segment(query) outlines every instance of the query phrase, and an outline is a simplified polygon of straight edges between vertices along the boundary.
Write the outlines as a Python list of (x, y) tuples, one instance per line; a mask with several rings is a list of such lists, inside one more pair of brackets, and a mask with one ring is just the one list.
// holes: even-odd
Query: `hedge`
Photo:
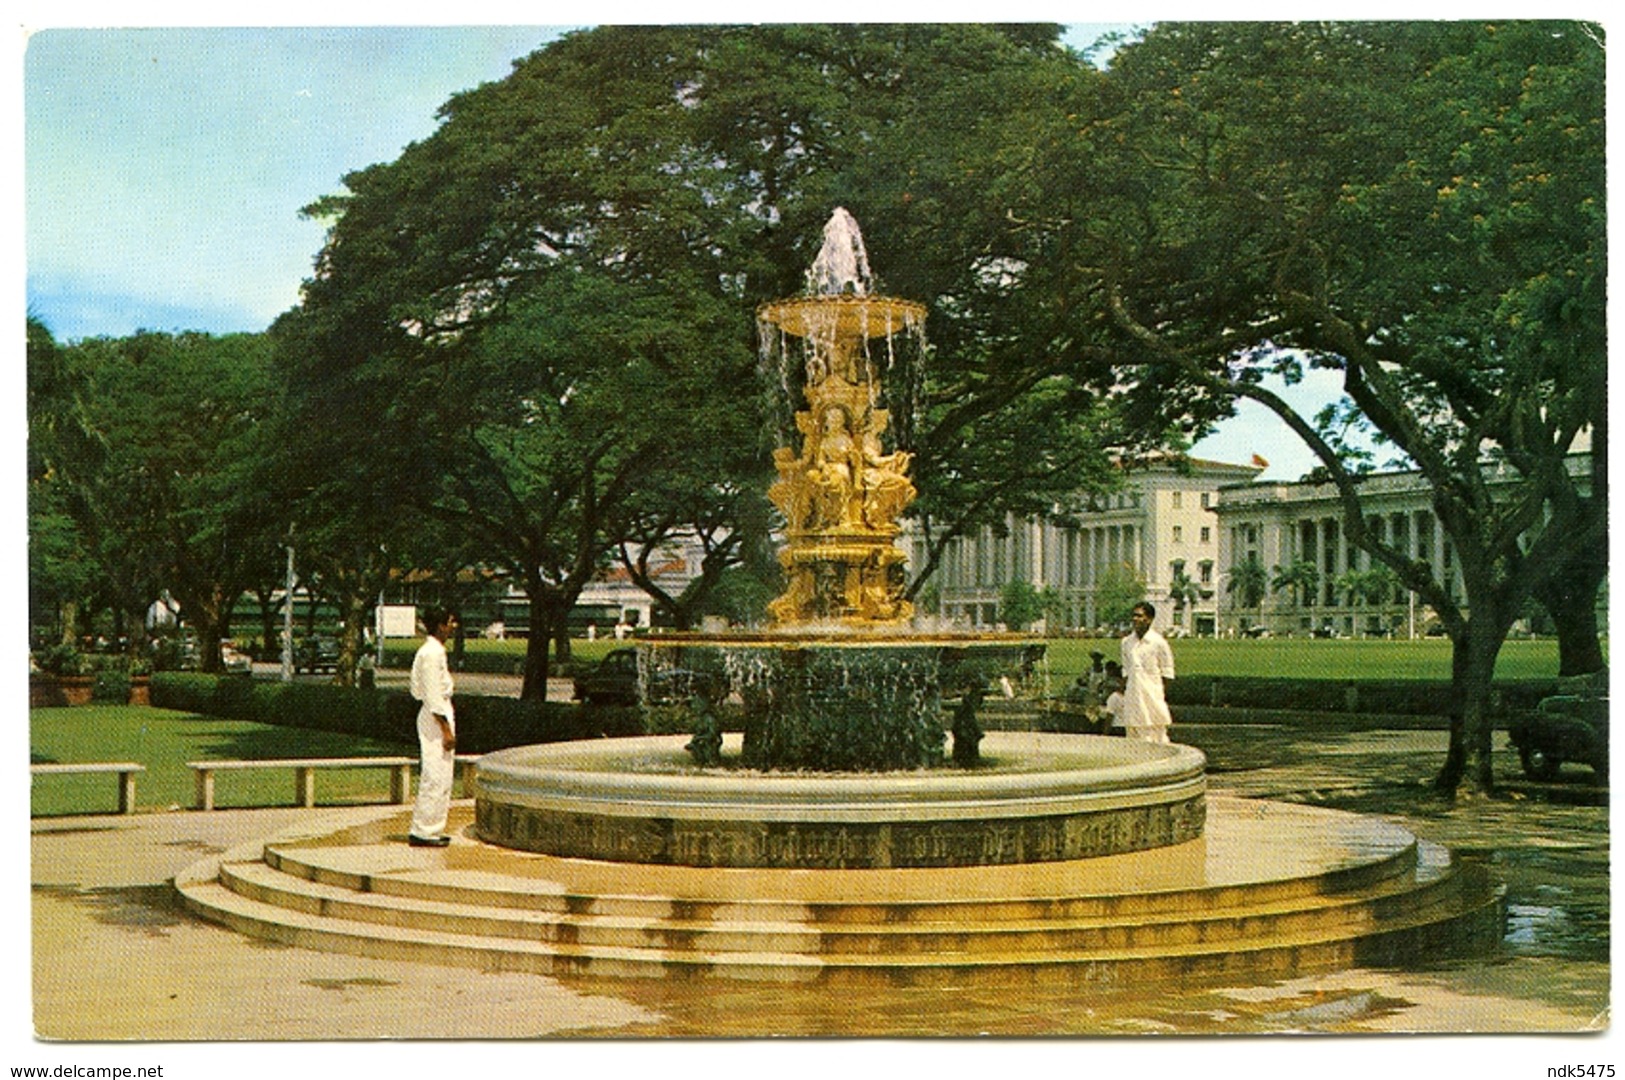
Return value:
[[(1328, 680), (1200, 675), (1182, 676), (1165, 684), (1169, 705), (1226, 707), (1382, 715), (1447, 716), (1451, 710), (1451, 684), (1447, 681), (1422, 681)], [(1492, 689), (1492, 714), (1501, 717), (1533, 709), (1540, 699), (1559, 691), (1555, 678), (1514, 682), (1497, 682)]]
[[(254, 681), (246, 677), (167, 672), (153, 675), (150, 702), (156, 707), (268, 724), (340, 732), (416, 747), (417, 702), (402, 691), (364, 689), (327, 684)], [(572, 704), (538, 702), (506, 697), (459, 695), (456, 699), (459, 752), (478, 754), (510, 746), (614, 735), (642, 734), (642, 719), (637, 709), (589, 708)]]
[[(469, 650), (463, 654), (458, 671), (471, 673), (503, 675), (522, 675), (525, 661), (523, 654)], [(386, 645), (381, 666), (386, 669), (399, 670), (410, 670), (415, 654), (416, 646)], [(562, 662), (555, 658), (550, 661), (550, 676), (556, 678), (569, 678), (593, 668), (598, 660), (573, 659)]]

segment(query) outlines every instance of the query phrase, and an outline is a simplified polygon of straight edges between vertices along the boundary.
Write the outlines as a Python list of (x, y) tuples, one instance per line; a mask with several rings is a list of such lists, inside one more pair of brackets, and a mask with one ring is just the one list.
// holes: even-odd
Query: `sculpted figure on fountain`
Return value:
[(893, 335), (921, 330), (925, 313), (921, 304), (870, 294), (866, 254), (855, 221), (840, 209), (825, 228), (824, 247), (808, 276), (813, 295), (765, 304), (758, 312), (768, 343), (799, 339), (803, 357), (805, 407), (794, 414), (801, 447), (779, 447), (773, 454), (778, 477), (767, 493), (786, 518), (788, 545), (780, 554), (789, 586), (768, 608), (777, 625), (793, 625), (834, 620), (858, 626), (902, 624), (912, 618), (913, 606), (905, 600), (904, 554), (893, 544), (900, 530), (898, 518), (918, 493), (908, 475), (913, 456), (905, 451), (887, 452), (881, 437), (888, 427), (889, 412), (881, 407), (880, 369), (890, 363)]

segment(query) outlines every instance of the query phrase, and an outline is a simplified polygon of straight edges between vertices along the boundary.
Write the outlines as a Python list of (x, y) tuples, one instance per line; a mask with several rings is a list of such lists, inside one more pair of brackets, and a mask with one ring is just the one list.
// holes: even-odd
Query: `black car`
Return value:
[[(637, 705), (640, 701), (640, 685), (637, 650), (629, 648), (611, 650), (591, 671), (574, 679), (574, 698), (589, 704)], [(685, 669), (674, 668), (653, 672), (649, 677), (644, 700), (649, 704), (661, 704), (680, 701), (696, 691), (703, 676)]]
[(1531, 779), (1554, 780), (1565, 761), (1590, 766), (1599, 782), (1607, 781), (1609, 752), (1608, 723), (1609, 698), (1606, 673), (1567, 680), (1566, 692), (1542, 699), (1533, 711), (1515, 718), (1508, 727), (1512, 743), (1518, 751), (1523, 769)]
[(329, 637), (317, 636), (297, 640), (293, 652), (293, 664), (295, 671), (304, 671), (313, 673), (336, 671), (339, 658), (339, 646), (337, 640)]

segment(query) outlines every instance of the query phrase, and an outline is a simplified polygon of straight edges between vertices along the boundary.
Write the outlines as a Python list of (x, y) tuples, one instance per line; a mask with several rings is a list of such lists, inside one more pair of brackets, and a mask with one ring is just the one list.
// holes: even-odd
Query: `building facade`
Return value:
[[(1370, 571), (1380, 563), (1348, 541), (1343, 508), (1334, 483), (1301, 482), (1231, 485), (1220, 489), (1217, 509), (1221, 527), (1218, 559), (1228, 584), (1243, 563), (1256, 562), (1264, 569), (1265, 588), (1251, 605), (1241, 590), (1228, 590), (1218, 624), (1221, 634), (1260, 633), (1302, 636), (1417, 636), (1426, 633), (1436, 621), (1431, 611), (1416, 604), (1413, 594), (1394, 583), (1390, 589), (1362, 593), (1351, 587), (1351, 575)], [(1370, 474), (1360, 484), (1361, 507), (1376, 538), (1396, 546), (1410, 557), (1431, 564), (1434, 576), (1456, 597), (1461, 597), (1460, 576), (1453, 549), (1431, 507), (1431, 487), (1420, 474), (1406, 471)], [(1290, 582), (1281, 579), (1297, 563), (1312, 568)]]
[[(1047, 631), (1113, 631), (1101, 601), (1122, 591), (1111, 579), (1127, 576), (1143, 583), (1143, 595), (1158, 607), (1158, 626), (1171, 634), (1369, 637), (1416, 637), (1438, 632), (1437, 616), (1348, 538), (1343, 505), (1331, 482), (1257, 482), (1262, 466), (1170, 458), (1130, 472), (1125, 487), (1083, 518), (1075, 529), (1035, 520), (1012, 522), (1002, 538), (990, 530), (950, 543), (938, 574), (942, 616), (950, 623), (974, 627), (996, 626), (1003, 591), (1011, 580), (1024, 579), (1054, 600)], [(1388, 471), (1363, 476), (1358, 491), (1368, 526), (1378, 539), (1431, 566), (1433, 575), (1459, 602), (1464, 596), (1458, 559), (1432, 507), (1432, 486), (1415, 471)], [(1574, 476), (1587, 476), (1589, 455), (1577, 452), (1568, 462)]]
[(1126, 590), (1140, 593), (1159, 608), (1158, 625), (1175, 633), (1214, 634), (1219, 626), (1221, 575), (1219, 492), (1224, 486), (1252, 481), (1264, 467), (1169, 457), (1131, 468), (1121, 491), (1102, 498), (1074, 527), (1036, 520), (1010, 521), (1003, 537), (986, 527), (980, 534), (953, 540), (944, 551), (937, 581), (941, 617), (950, 624), (985, 628), (997, 625), (1002, 594), (1011, 580), (1026, 580), (1053, 599), (1047, 631), (1084, 630), (1115, 632), (1107, 607)]

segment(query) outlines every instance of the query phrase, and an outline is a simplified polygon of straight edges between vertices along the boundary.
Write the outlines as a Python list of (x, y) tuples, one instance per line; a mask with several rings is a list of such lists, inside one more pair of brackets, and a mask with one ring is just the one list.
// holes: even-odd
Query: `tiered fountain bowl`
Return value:
[(682, 740), (649, 740), (593, 747), (531, 747), (492, 755), (481, 763), (476, 827), (489, 842), (550, 854), (709, 866), (859, 867), (948, 866), (1075, 859), (1183, 842), (1202, 832), (1203, 767), (1199, 752), (1098, 741), (997, 740), (972, 754), (956, 743), (953, 766), (946, 764), (945, 697), (975, 704), (992, 680), (1028, 675), (1043, 646), (1034, 639), (1011, 635), (912, 633), (896, 518), (914, 497), (909, 454), (882, 445), (889, 422), (881, 376), (895, 366), (895, 336), (920, 331), (926, 314), (920, 304), (873, 294), (861, 234), (847, 212), (836, 211), (809, 275), (810, 295), (765, 304), (757, 311), (763, 339), (783, 350), (798, 346), (805, 408), (794, 415), (801, 442), (776, 451), (777, 478), (768, 495), (785, 516), (785, 593), (768, 606), (775, 625), (766, 633), (655, 637), (639, 647), (645, 685), (686, 678), (695, 683), (697, 719), (736, 701), (744, 719), (736, 753), (686, 756)]

